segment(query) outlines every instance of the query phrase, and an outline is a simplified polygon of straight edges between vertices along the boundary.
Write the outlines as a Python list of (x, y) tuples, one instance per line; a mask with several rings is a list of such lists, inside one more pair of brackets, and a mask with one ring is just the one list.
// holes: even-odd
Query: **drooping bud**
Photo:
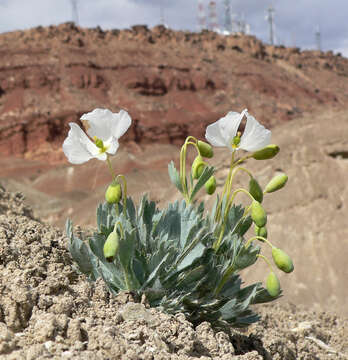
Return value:
[(251, 208), (251, 217), (254, 223), (260, 228), (265, 226), (267, 222), (267, 215), (264, 209), (260, 203), (258, 201), (254, 200), (252, 203)]
[(286, 174), (282, 173), (273, 177), (270, 182), (266, 185), (265, 190), (266, 193), (270, 193), (278, 190), (285, 186), (286, 183), (288, 179), (288, 177)]
[(274, 247), (272, 249), (272, 255), (274, 262), (278, 268), (286, 273), (290, 273), (294, 270), (294, 266), (291, 258), (282, 250), (278, 248)]
[(266, 280), (266, 288), (269, 294), (273, 297), (277, 297), (280, 293), (280, 284), (279, 280), (273, 271), (271, 271), (268, 276)]
[(207, 193), (210, 195), (211, 195), (215, 192), (216, 188), (216, 178), (213, 176), (211, 176), (205, 184), (205, 188)]
[[(264, 225), (264, 227), (258, 227), (256, 224), (254, 228), (255, 234), (255, 235), (260, 236), (266, 238), (267, 238), (267, 229)], [(261, 239), (258, 240), (262, 241)]]
[(114, 259), (116, 255), (118, 249), (119, 243), (118, 234), (114, 231), (110, 233), (105, 243), (104, 244), (103, 251), (105, 259), (109, 262), (112, 262)]
[(280, 149), (278, 145), (272, 144), (265, 146), (264, 148), (253, 153), (252, 157), (257, 160), (265, 160), (270, 159), (276, 156)]
[(105, 198), (107, 202), (111, 204), (115, 204), (119, 202), (121, 200), (122, 194), (122, 189), (120, 184), (115, 181), (113, 181), (108, 187), (105, 194)]
[(261, 203), (262, 203), (263, 199), (263, 192), (260, 185), (259, 184), (256, 180), (255, 178), (251, 178), (249, 182), (249, 193), (252, 195), (254, 199)]
[(200, 139), (197, 143), (198, 148), (200, 152), (200, 155), (207, 158), (212, 158), (213, 156), (213, 149), (211, 145), (203, 141), (200, 141)]
[(202, 174), (206, 165), (200, 155), (198, 155), (195, 159), (192, 164), (192, 176), (194, 179), (198, 179)]

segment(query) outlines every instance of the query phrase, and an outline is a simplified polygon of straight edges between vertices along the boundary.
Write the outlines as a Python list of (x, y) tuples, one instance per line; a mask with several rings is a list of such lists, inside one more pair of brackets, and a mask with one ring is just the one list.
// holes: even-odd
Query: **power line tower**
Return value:
[(213, 31), (217, 31), (219, 30), (218, 25), (217, 15), (216, 8), (216, 2), (214, 1), (210, 1), (209, 4), (209, 29)]
[(206, 24), (206, 18), (205, 11), (204, 7), (203, 0), (198, 0), (198, 27), (199, 31), (201, 31), (207, 27)]
[(236, 19), (237, 18), (237, 14), (232, 12), (231, 13), (231, 33), (236, 33), (238, 30), (238, 23)]
[(315, 34), (317, 49), (319, 51), (321, 51), (321, 34), (319, 26), (317, 26), (316, 29)]
[(238, 19), (239, 20), (235, 21), (235, 27), (237, 32), (241, 34), (245, 34), (247, 29), (247, 25), (245, 20), (245, 16), (244, 13), (240, 13), (242, 14), (238, 15)]
[(224, 0), (225, 12), (225, 25), (224, 23), (225, 31), (228, 33), (232, 33), (232, 16), (231, 11), (230, 0)]
[(160, 1), (160, 23), (161, 25), (165, 25), (164, 14), (164, 8), (163, 3), (164, 2)]
[(274, 17), (275, 11), (271, 4), (271, 6), (268, 9), (268, 16), (267, 14), (266, 19), (269, 23), (270, 29), (270, 34), (269, 32), (270, 38), (270, 44), (273, 45), (274, 45), (275, 41), (275, 28)]
[(79, 24), (78, 9), (77, 4), (78, 0), (69, 0), (71, 1), (72, 11), (72, 19), (76, 26), (77, 25)]

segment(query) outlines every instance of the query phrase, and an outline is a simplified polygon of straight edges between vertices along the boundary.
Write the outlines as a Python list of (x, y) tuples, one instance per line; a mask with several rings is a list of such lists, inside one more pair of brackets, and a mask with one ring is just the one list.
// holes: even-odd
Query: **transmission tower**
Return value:
[(203, 0), (198, 0), (198, 27), (199, 31), (201, 31), (207, 27), (206, 24), (206, 17), (204, 7)]
[(232, 16), (231, 11), (230, 0), (224, 0), (225, 10), (225, 23), (224, 25), (226, 34), (227, 33), (232, 33)]
[(76, 26), (77, 25), (79, 24), (78, 10), (77, 5), (78, 0), (69, 0), (71, 1), (72, 11), (72, 19)]
[(214, 1), (210, 1), (209, 4), (209, 29), (213, 31), (217, 31), (219, 30), (218, 25), (217, 15), (216, 8), (216, 2)]
[(165, 25), (164, 14), (164, 8), (163, 3), (164, 2), (160, 1), (160, 23), (161, 25)]
[(237, 16), (237, 14), (232, 12), (231, 13), (231, 32), (234, 33), (238, 31), (238, 24), (236, 20)]
[(319, 26), (317, 26), (316, 29), (315, 34), (317, 49), (319, 51), (321, 51), (321, 34)]
[(275, 41), (275, 30), (274, 17), (275, 11), (271, 4), (271, 6), (268, 9), (268, 15), (266, 16), (266, 20), (268, 20), (270, 28), (270, 34), (269, 32), (270, 38), (270, 44), (273, 45), (274, 45)]
[(239, 17), (238, 15), (238, 19), (235, 23), (237, 32), (241, 34), (245, 34), (247, 29), (246, 30), (247, 26), (245, 19), (245, 16), (243, 12)]

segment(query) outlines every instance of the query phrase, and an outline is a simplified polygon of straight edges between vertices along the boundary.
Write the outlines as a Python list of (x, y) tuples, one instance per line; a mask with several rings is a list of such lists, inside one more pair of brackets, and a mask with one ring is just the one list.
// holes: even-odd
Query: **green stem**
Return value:
[(248, 240), (244, 246), (247, 249), (250, 245), (252, 241), (256, 240), (260, 240), (267, 243), (272, 249), (273, 247), (273, 246), (270, 241), (265, 238), (261, 236), (254, 236), (252, 237)]
[(109, 170), (111, 174), (113, 181), (115, 178), (115, 174), (111, 164), (111, 163), (108, 153), (107, 155), (107, 162)]
[(235, 151), (233, 151), (231, 156), (230, 167), (229, 173), (225, 182), (222, 194), (221, 193), (221, 197), (217, 205), (217, 210), (215, 216), (215, 222), (219, 222), (221, 218), (222, 204), (231, 176), (234, 165)]
[[(227, 200), (225, 211), (221, 228), (217, 241), (213, 243), (213, 248), (216, 252), (219, 247), (221, 243), (225, 229), (227, 221), (229, 211), (232, 205), (234, 199), (236, 195), (240, 192), (242, 192), (246, 194), (253, 200), (255, 199), (252, 196), (248, 191), (243, 188), (240, 188), (235, 190), (232, 194), (231, 199)], [(243, 216), (244, 218), (244, 213)]]
[(260, 254), (257, 254), (256, 256), (263, 259), (267, 264), (271, 272), (274, 272), (273, 268), (269, 260), (264, 256)]
[[(188, 136), (185, 141), (185, 142), (182, 147), (180, 153), (180, 179), (183, 191), (183, 195), (187, 204), (189, 204), (190, 200), (189, 192), (187, 187), (186, 174), (186, 164), (187, 146), (190, 145), (194, 145), (197, 149), (197, 150), (199, 154), (199, 150), (197, 144), (197, 140), (196, 138), (192, 136)], [(189, 141), (193, 138), (194, 142)], [(190, 190), (191, 192), (191, 187)]]
[[(125, 282), (126, 286), (126, 290), (132, 290), (129, 279), (128, 274), (126, 269), (122, 266), (124, 277)], [(123, 227), (120, 221), (119, 221), (115, 224), (113, 232), (114, 231), (117, 232), (117, 228), (119, 228), (120, 232), (121, 238), (124, 239), (124, 232)]]
[(118, 178), (122, 179), (123, 185), (122, 197), (123, 199), (123, 210), (124, 214), (126, 214), (126, 210), (127, 192), (127, 184), (126, 179), (124, 175), (121, 174), (116, 177), (116, 181)]

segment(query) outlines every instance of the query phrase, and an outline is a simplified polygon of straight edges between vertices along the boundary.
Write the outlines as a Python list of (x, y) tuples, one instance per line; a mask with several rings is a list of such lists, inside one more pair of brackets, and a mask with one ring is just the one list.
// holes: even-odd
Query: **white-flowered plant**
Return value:
[[(261, 149), (270, 144), (271, 136), (271, 131), (262, 126), (253, 116), (249, 115), (248, 110), (244, 109), (241, 113), (235, 112), (230, 112), (224, 117), (207, 127), (205, 136), (211, 145), (218, 147), (228, 147), (231, 152), (240, 149), (248, 151), (256, 151)], [(244, 117), (247, 119), (245, 129), (242, 136), (238, 129)]]
[(114, 155), (118, 149), (119, 145), (118, 139), (127, 131), (131, 124), (131, 119), (129, 115), (126, 111), (122, 110), (118, 113), (113, 113), (107, 109), (96, 109), (91, 112), (83, 115), (81, 119), (86, 128), (88, 136), (76, 123), (69, 123), (70, 129), (68, 135), (63, 144), (63, 150), (69, 161), (74, 164), (81, 164), (93, 158), (96, 158), (104, 161), (108, 159), (108, 154)]
[[(112, 180), (105, 193), (106, 202), (97, 207), (97, 231), (86, 241), (74, 236), (71, 220), (67, 221), (66, 229), (69, 240), (69, 249), (81, 272), (93, 281), (100, 277), (104, 280), (111, 293), (115, 294), (123, 290), (131, 291), (140, 298), (144, 295), (150, 305), (174, 314), (181, 311), (195, 325), (208, 320), (214, 327), (244, 327), (258, 320), (259, 316), (251, 310), (250, 305), (276, 300), (281, 294), (280, 283), (270, 260), (261, 253), (261, 248), (256, 242), (265, 243), (271, 247), (272, 259), (277, 268), (286, 273), (292, 272), (294, 267), (291, 258), (282, 250), (272, 245), (267, 232), (267, 215), (262, 203), (264, 195), (281, 189), (287, 183), (287, 176), (283, 174), (275, 176), (263, 189), (250, 171), (240, 165), (249, 159), (264, 160), (273, 158), (279, 152), (279, 146), (270, 143), (271, 133), (261, 125), (245, 109), (242, 113), (232, 112), (206, 128), (206, 138), (210, 144), (190, 136), (185, 141), (180, 152), (180, 170), (176, 170), (173, 161), (168, 166), (169, 175), (172, 182), (182, 194), (184, 199), (171, 204), (162, 210), (144, 196), (137, 208), (128, 194), (125, 177), (114, 173), (108, 156), (115, 154), (119, 146), (118, 140), (127, 130), (131, 123), (130, 116), (124, 111), (114, 114), (107, 110), (98, 109), (82, 116), (81, 120), (86, 123), (88, 137), (77, 124), (70, 123), (70, 131), (63, 145), (64, 152), (71, 163), (80, 164), (92, 158), (107, 160)], [(196, 196), (203, 187), (210, 196), (216, 191), (217, 185), (213, 167), (208, 165), (207, 160), (213, 158), (213, 149), (210, 145), (229, 148), (231, 154), (230, 169), (221, 192), (211, 213), (205, 212), (203, 203), (196, 204)], [(253, 264), (260, 258), (266, 261), (270, 269), (265, 289), (260, 282), (242, 287), (240, 271)], [(248, 189), (233, 187), (234, 178), (238, 172), (246, 173), (250, 177)], [(189, 145), (197, 152), (188, 176), (186, 162)], [(234, 203), (237, 194), (244, 194), (250, 198), (250, 205), (245, 208)], [(253, 223), (255, 235), (245, 239), (247, 232)], [(246, 121), (244, 133), (239, 132), (239, 127), (245, 115)], [(238, 148), (249, 152), (243, 156), (236, 158)]]

